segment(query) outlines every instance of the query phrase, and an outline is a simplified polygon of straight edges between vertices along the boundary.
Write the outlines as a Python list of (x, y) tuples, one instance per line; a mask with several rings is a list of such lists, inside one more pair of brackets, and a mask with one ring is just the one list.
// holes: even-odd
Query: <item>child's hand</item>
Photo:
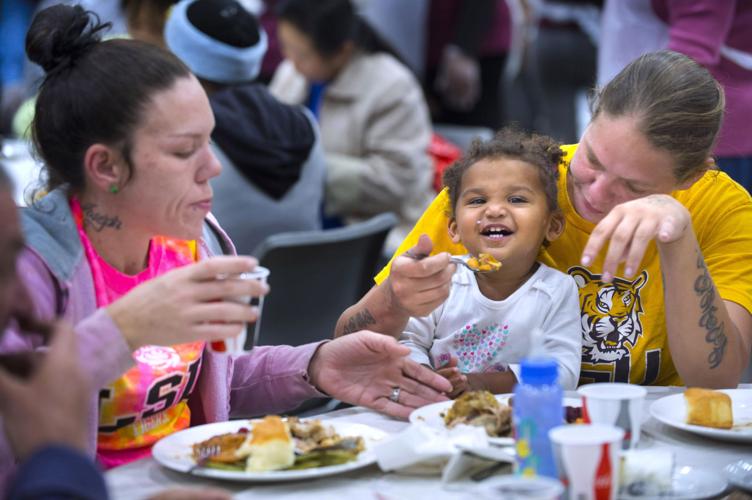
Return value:
[(461, 373), (457, 367), (457, 363), (458, 361), (456, 357), (452, 357), (448, 363), (436, 370), (436, 373), (447, 379), (452, 385), (452, 391), (447, 395), (451, 398), (454, 399), (469, 389), (467, 376)]

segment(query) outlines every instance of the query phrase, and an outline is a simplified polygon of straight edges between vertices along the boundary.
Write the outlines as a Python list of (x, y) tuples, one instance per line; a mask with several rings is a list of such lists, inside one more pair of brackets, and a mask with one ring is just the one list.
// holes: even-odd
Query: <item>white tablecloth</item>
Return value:
[[(106, 479), (113, 499), (126, 499), (143, 498), (169, 487), (184, 486), (218, 486), (233, 492), (236, 498), (314, 499), (333, 498), (344, 500), (375, 499), (477, 499), (477, 491), (484, 485), (467, 480), (443, 486), (437, 476), (411, 476), (394, 473), (383, 473), (375, 465), (356, 471), (311, 481), (261, 484), (224, 482), (195, 477), (165, 469), (150, 457), (106, 472)], [(640, 448), (653, 448), (668, 449), (674, 452), (677, 464), (702, 467), (721, 474), (724, 466), (741, 458), (752, 459), (752, 446), (748, 443), (733, 443), (708, 439), (670, 428), (649, 416), (649, 405), (657, 399), (683, 390), (675, 388), (649, 387), (644, 409)], [(324, 419), (339, 419), (365, 424), (392, 433), (399, 432), (409, 424), (376, 413), (364, 408), (357, 407), (325, 414)], [(747, 384), (739, 387), (752, 388)]]

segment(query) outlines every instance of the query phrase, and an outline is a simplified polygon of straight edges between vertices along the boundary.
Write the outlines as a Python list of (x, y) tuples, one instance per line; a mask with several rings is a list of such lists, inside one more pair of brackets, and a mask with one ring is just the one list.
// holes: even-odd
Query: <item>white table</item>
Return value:
[[(215, 481), (182, 474), (163, 468), (150, 457), (106, 472), (106, 479), (113, 499), (126, 499), (143, 498), (169, 487), (186, 486), (218, 486), (233, 492), (236, 499), (249, 498), (310, 499), (335, 498), (343, 500), (370, 499), (474, 499), (473, 489), (483, 485), (469, 480), (443, 487), (437, 476), (411, 476), (394, 473), (383, 473), (375, 465), (356, 471), (306, 482), (272, 483), (262, 484)], [(640, 448), (653, 448), (668, 449), (674, 452), (677, 464), (703, 467), (721, 474), (724, 466), (741, 458), (752, 458), (752, 447), (747, 443), (733, 443), (708, 439), (668, 427), (649, 416), (649, 405), (658, 398), (683, 391), (677, 388), (649, 387), (645, 406)], [(369, 425), (390, 433), (397, 433), (409, 425), (360, 407), (331, 412), (321, 417), (327, 420), (340, 419)], [(740, 388), (752, 388), (752, 384), (744, 384)]]

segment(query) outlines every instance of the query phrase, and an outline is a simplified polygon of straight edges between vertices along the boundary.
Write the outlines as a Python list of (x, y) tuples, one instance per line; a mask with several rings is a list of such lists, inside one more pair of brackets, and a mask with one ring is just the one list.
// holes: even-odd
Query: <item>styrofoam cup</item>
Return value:
[(595, 424), (576, 424), (555, 427), (549, 431), (560, 481), (566, 486), (567, 498), (577, 500), (614, 500), (618, 490), (620, 469), (619, 457), (624, 431), (619, 427)]
[[(256, 322), (246, 324), (237, 336), (228, 338), (221, 341), (210, 342), (210, 348), (215, 352), (220, 352), (230, 354), (239, 354), (247, 351), (245, 347), (249, 330), (253, 329), (253, 338), (248, 350), (251, 350), (257, 343), (261, 320), (264, 298), (263, 296), (259, 297), (242, 296), (235, 299), (239, 302), (243, 303), (247, 303), (258, 308), (258, 316)], [(262, 266), (256, 266), (253, 271), (244, 273), (239, 276), (240, 279), (249, 280), (258, 280), (264, 283), (267, 283), (270, 270)]]
[(647, 392), (645, 388), (637, 385), (622, 383), (595, 383), (582, 386), (576, 391), (582, 396), (582, 416), (585, 423), (612, 425), (622, 428), (625, 432), (624, 440), (622, 445), (623, 449), (634, 448), (638, 444), (640, 435), (644, 402)]

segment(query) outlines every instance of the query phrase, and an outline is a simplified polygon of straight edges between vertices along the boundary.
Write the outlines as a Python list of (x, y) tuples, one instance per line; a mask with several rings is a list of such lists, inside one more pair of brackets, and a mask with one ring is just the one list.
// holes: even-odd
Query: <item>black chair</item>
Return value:
[[(397, 223), (397, 217), (391, 213), (384, 213), (364, 222), (337, 229), (280, 233), (267, 237), (253, 253), (262, 265), (270, 270), (268, 281), (272, 291), (264, 300), (257, 345), (299, 345), (333, 337), (337, 320), (344, 310), (359, 300), (373, 284), (373, 277), (382, 258), (383, 245), (388, 233)], [(307, 401), (286, 414), (308, 417), (348, 406), (338, 400), (317, 398)], [(252, 348), (253, 337), (249, 334), (245, 348)]]
[(742, 383), (752, 383), (752, 359), (751, 359), (749, 364), (742, 376), (741, 380), (739, 381)]
[[(358, 301), (371, 287), (387, 234), (397, 223), (396, 215), (385, 212), (364, 222), (337, 229), (281, 233), (270, 236), (257, 247), (254, 253), (261, 265), (271, 270), (268, 280), (272, 291), (264, 300), (260, 328), (257, 341), (258, 345), (299, 345), (332, 337), (338, 318), (345, 309)], [(253, 340), (250, 334), (245, 348), (250, 348)]]

